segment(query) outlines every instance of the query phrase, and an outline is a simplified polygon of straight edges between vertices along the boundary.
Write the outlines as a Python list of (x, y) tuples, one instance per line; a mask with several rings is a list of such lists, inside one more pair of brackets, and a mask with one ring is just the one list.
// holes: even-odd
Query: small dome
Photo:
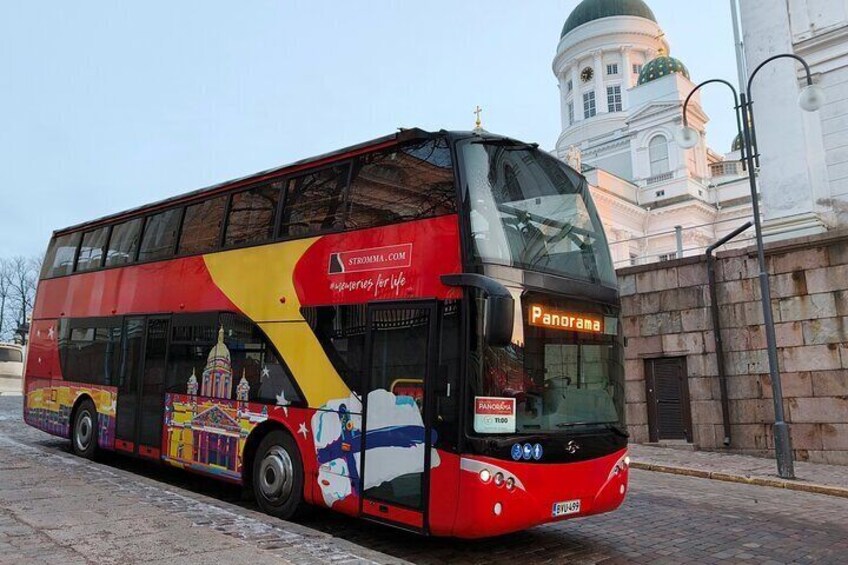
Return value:
[(617, 16), (633, 16), (647, 19), (656, 23), (656, 19), (651, 9), (641, 0), (583, 0), (572, 12), (565, 23), (561, 34), (561, 38), (576, 28), (582, 25), (598, 19)]
[(734, 138), (731, 149), (732, 152), (741, 151), (743, 143), (743, 133), (738, 133), (736, 137)]
[(676, 73), (681, 74), (688, 79), (690, 78), (689, 72), (685, 65), (677, 59), (668, 55), (662, 55), (645, 64), (638, 78), (638, 85), (642, 85), (668, 75)]

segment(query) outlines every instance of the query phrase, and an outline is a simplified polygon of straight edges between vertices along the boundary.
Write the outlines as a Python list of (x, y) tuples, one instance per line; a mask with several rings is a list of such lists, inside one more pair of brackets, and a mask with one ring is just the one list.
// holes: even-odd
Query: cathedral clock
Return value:
[(594, 76), (594, 71), (591, 67), (587, 67), (582, 70), (580, 75), (581, 79), (584, 83), (588, 82), (592, 80)]

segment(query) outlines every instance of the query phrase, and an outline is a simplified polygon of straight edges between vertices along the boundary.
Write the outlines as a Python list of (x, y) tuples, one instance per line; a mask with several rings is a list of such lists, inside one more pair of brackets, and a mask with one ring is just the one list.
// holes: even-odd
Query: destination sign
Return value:
[(600, 334), (604, 332), (604, 322), (603, 317), (591, 314), (577, 313), (556, 309), (541, 305), (531, 305), (529, 309), (529, 324), (532, 326), (562, 330)]

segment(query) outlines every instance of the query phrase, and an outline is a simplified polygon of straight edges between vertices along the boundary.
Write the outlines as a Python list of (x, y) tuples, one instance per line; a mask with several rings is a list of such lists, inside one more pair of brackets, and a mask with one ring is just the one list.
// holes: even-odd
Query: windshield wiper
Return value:
[(588, 427), (593, 426), (600, 426), (609, 431), (611, 431), (622, 437), (629, 437), (629, 433), (623, 429), (618, 425), (607, 422), (579, 422), (575, 423), (562, 423), (556, 424), (557, 428), (569, 428), (579, 426), (584, 426)]

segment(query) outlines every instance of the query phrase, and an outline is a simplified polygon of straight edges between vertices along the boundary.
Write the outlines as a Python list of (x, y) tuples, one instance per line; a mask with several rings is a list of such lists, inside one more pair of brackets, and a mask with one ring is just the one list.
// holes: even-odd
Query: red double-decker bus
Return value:
[(583, 176), (531, 145), (485, 132), (428, 132), (415, 129), (55, 232), (49, 246), (37, 293), (25, 379), (27, 424), (69, 439), (75, 454), (90, 458), (99, 450), (114, 450), (245, 485), (267, 513), (289, 519), (310, 504), (427, 534), (471, 538), (501, 534), (552, 521), (612, 511), (622, 503), (627, 487), (623, 360), (617, 285), (605, 236)]

